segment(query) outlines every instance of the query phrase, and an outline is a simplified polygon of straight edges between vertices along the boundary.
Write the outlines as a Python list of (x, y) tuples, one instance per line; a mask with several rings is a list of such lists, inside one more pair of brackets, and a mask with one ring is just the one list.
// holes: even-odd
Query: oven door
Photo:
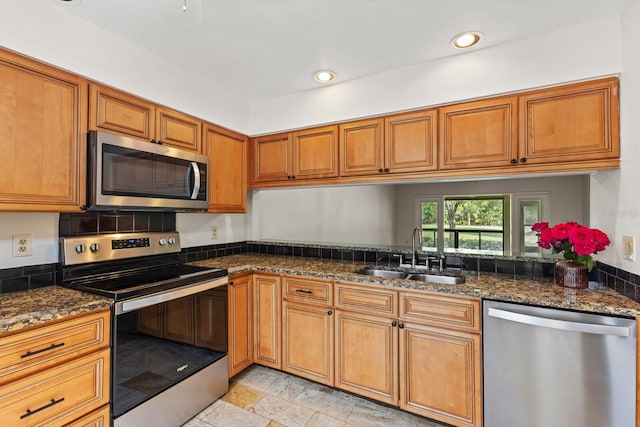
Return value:
[(227, 277), (123, 301), (114, 304), (112, 356), (112, 415), (114, 426), (167, 425), (181, 425), (205, 408), (228, 390), (227, 333)]
[(179, 210), (202, 210), (207, 208), (207, 157), (199, 154), (105, 132), (90, 131), (88, 139), (88, 177), (89, 203), (88, 210), (138, 209)]

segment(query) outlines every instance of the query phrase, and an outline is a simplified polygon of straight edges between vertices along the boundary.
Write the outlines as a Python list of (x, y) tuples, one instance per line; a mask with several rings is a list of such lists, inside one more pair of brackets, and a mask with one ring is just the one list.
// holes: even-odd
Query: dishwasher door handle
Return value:
[(626, 336), (631, 336), (631, 328), (622, 326), (614, 326), (577, 322), (541, 317), (513, 312), (505, 310), (493, 308), (488, 308), (488, 316), (505, 320), (542, 327), (557, 329), (566, 331), (595, 334), (603, 335)]

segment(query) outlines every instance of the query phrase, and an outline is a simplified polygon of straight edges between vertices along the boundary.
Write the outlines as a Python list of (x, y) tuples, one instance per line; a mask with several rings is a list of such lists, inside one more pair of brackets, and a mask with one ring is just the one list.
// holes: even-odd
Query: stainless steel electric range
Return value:
[(179, 262), (180, 238), (177, 232), (152, 232), (66, 237), (59, 239), (62, 263), (60, 283), (64, 286), (112, 298), (111, 359), (111, 409), (113, 425), (117, 427), (146, 425), (175, 427), (184, 423), (228, 391), (227, 328), (227, 293), (228, 275), (227, 270), (186, 265)]

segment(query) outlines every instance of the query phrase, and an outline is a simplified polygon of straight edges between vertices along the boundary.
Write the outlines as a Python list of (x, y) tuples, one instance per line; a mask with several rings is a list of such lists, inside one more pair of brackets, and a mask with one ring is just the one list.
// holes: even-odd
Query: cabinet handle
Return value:
[(150, 142), (154, 144), (155, 144), (158, 142), (154, 139), (153, 138)]
[(380, 173), (383, 173), (384, 171), (385, 170), (381, 168), (377, 171)]
[(229, 281), (228, 284), (229, 286), (233, 286), (234, 284), (234, 282), (233, 281)]
[(312, 294), (313, 292), (308, 290), (300, 289), (296, 289), (295, 292), (303, 293), (308, 294)]
[(158, 145), (163, 145), (163, 141), (159, 140), (157, 142)]
[(510, 162), (512, 164), (516, 164), (517, 162), (517, 160), (515, 159), (511, 159)]
[(401, 323), (397, 326), (401, 329), (405, 328), (404, 327), (404, 324)]
[(333, 313), (330, 309), (327, 313), (329, 316), (333, 314)]
[(56, 344), (52, 344), (48, 347), (33, 351), (28, 351), (20, 356), (21, 360), (22, 359), (41, 353), (55, 349), (64, 346), (65, 344), (64, 342)]
[(397, 322), (395, 321), (393, 321), (391, 325), (393, 326), (391, 327), (393, 327), (397, 326)]
[(527, 161), (526, 157), (522, 157), (520, 160), (521, 163), (525, 163)]
[(64, 397), (57, 400), (53, 399), (47, 404), (41, 407), (34, 410), (27, 409), (25, 413), (19, 417), (21, 418), (19, 419), (23, 419), (36, 413), (60, 403), (66, 399)]

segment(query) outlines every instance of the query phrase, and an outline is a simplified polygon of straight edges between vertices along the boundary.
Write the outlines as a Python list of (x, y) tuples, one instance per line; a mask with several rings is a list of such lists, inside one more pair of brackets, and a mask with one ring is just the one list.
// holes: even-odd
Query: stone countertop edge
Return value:
[(228, 270), (231, 277), (245, 273), (258, 272), (308, 276), (312, 277), (394, 287), (399, 290), (414, 291), (426, 291), (446, 294), (477, 297), (492, 300), (587, 312), (590, 313), (629, 317), (640, 317), (640, 304), (606, 287), (580, 290), (556, 285), (552, 279), (535, 280), (482, 272), (466, 275), (466, 283), (461, 285), (445, 285), (430, 283), (418, 283), (408, 280), (382, 278), (358, 274), (367, 264), (273, 255), (241, 254), (209, 259), (192, 263), (196, 265), (224, 268)]
[(0, 336), (53, 321), (95, 311), (110, 309), (112, 302), (109, 298), (80, 291), (57, 286), (50, 286), (31, 290), (0, 294)]

